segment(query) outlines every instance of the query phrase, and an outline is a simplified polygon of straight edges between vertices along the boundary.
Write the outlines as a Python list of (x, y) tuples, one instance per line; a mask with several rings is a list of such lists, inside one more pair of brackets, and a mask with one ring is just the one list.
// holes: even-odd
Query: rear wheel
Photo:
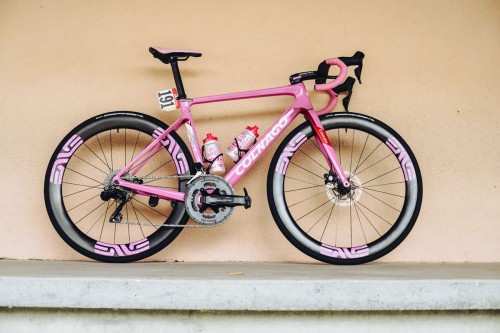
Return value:
[[(103, 199), (102, 194), (105, 188), (110, 188), (112, 177), (150, 144), (158, 134), (168, 127), (157, 119), (142, 114), (127, 112), (114, 112), (101, 115), (88, 120), (72, 130), (60, 144), (52, 156), (45, 176), (45, 199), (47, 211), (55, 228), (61, 237), (75, 250), (92, 259), (108, 262), (131, 262), (145, 258), (161, 250), (176, 238), (183, 228), (163, 227), (161, 225), (181, 225), (186, 224), (188, 217), (185, 211), (183, 202), (158, 201), (157, 205), (150, 204), (150, 197), (135, 194), (123, 188), (118, 188), (119, 193), (129, 195), (130, 199), (121, 210), (122, 218), (120, 223), (109, 222), (110, 216), (117, 207), (119, 200), (114, 197), (108, 200)], [(136, 176), (141, 177), (149, 177), (142, 180), (146, 184), (157, 187), (183, 191), (187, 180), (176, 177), (191, 174), (193, 162), (188, 149), (176, 133), (172, 132), (163, 141), (163, 147), (144, 166)], [(162, 176), (173, 176), (168, 179)]]
[(347, 191), (329, 167), (317, 144), (313, 131), (309, 123), (304, 123), (287, 136), (275, 154), (268, 175), (268, 199), (273, 216), (279, 228), (291, 243), (304, 253), (318, 260), (334, 264), (360, 264), (380, 258), (400, 244), (413, 227), (420, 209), (422, 197), (422, 180), (417, 162), (409, 147), (399, 135), (386, 125), (375, 119), (362, 115), (350, 113), (334, 113), (320, 117), (321, 121), (351, 185)]

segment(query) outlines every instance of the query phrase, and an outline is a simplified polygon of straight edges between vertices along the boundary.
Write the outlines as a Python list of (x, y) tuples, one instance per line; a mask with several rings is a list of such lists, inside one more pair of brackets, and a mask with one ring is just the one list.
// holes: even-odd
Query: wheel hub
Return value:
[(362, 185), (360, 180), (357, 176), (346, 171), (344, 171), (346, 177), (351, 185), (348, 188), (344, 187), (338, 178), (330, 174), (325, 174), (325, 187), (326, 193), (330, 201), (339, 206), (351, 206), (358, 202), (361, 197), (363, 190)]

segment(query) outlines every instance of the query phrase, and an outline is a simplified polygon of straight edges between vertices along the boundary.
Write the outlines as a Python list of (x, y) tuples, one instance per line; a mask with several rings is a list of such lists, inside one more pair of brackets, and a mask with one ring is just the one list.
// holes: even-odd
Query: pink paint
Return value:
[(339, 67), (340, 71), (336, 79), (331, 82), (323, 84), (318, 84), (313, 88), (317, 91), (323, 91), (329, 94), (330, 100), (326, 106), (322, 109), (318, 111), (318, 114), (321, 115), (333, 110), (337, 102), (337, 95), (332, 89), (343, 83), (347, 75), (348, 70), (346, 65), (342, 61), (337, 58), (333, 58), (331, 59), (327, 59), (326, 62), (327, 64), (332, 65)]
[(392, 137), (386, 141), (386, 144), (391, 150), (395, 155), (399, 155), (398, 159), (402, 168), (406, 181), (412, 180), (416, 178), (415, 170), (410, 158), (408, 154), (404, 148), (399, 142), (396, 138)]
[(301, 131), (294, 136), (290, 142), (285, 148), (282, 154), (280, 155), (275, 171), (281, 174), (285, 174), (289, 163), (289, 159), (293, 156), (294, 152), (308, 139)]
[(50, 182), (54, 184), (61, 184), (63, 175), (64, 174), (65, 166), (68, 162), (70, 158), (81, 144), (84, 142), (78, 135), (73, 135), (63, 146), (60, 152), (57, 156), (57, 158), (52, 167), (50, 178)]
[(95, 253), (107, 256), (114, 256), (115, 254), (118, 256), (125, 256), (137, 254), (145, 251), (149, 249), (149, 242), (147, 238), (128, 244), (112, 244), (101, 242), (96, 242), (94, 249)]
[[(234, 186), (258, 160), (301, 112), (313, 124), (318, 138), (325, 131), (312, 105), (305, 86), (302, 82), (292, 85), (266, 89), (187, 99), (180, 100), (182, 115), (164, 132), (159, 131), (155, 132), (156, 138), (145, 150), (140, 153), (123, 169), (113, 179), (117, 185), (134, 190), (137, 193), (144, 195), (153, 195), (166, 200), (184, 201), (184, 193), (137, 184), (122, 180), (123, 174), (144, 157), (147, 161), (158, 148), (158, 143), (165, 141), (171, 131), (176, 131), (185, 123), (195, 162), (203, 164), (203, 159), (191, 112), (192, 105), (244, 99), (288, 95), (293, 96), (295, 100), (250, 150), (226, 175), (225, 180)], [(323, 140), (321, 144), (321, 150), (329, 163), (345, 184), (347, 181), (333, 149), (328, 141)], [(145, 162), (140, 164), (130, 172), (135, 174), (144, 166)], [(338, 78), (333, 82), (340, 82), (342, 78)], [(169, 151), (176, 152), (169, 146)], [(182, 170), (181, 165), (177, 170)]]
[[(184, 154), (174, 139), (168, 134), (167, 137), (163, 137), (160, 141), (163, 146), (167, 148), (172, 157), (176, 167), (178, 174), (183, 174), (189, 171), (189, 168)], [(160, 127), (159, 127), (154, 131), (153, 136), (154, 138), (158, 138), (166, 131)]]
[(336, 258), (348, 259), (364, 257), (369, 255), (369, 249), (367, 245), (356, 247), (349, 248), (337, 247), (325, 244), (322, 243), (320, 253), (324, 255)]

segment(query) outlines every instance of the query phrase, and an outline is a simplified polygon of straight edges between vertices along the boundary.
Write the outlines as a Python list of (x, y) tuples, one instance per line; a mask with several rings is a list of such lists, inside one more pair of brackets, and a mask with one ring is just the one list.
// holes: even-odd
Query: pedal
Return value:
[(221, 207), (231, 207), (242, 206), (246, 209), (250, 208), (252, 201), (247, 192), (246, 188), (244, 188), (244, 196), (230, 195), (221, 195), (219, 188), (210, 194), (203, 189), (200, 191), (202, 195), (200, 199), (201, 204), (200, 211), (201, 212), (205, 211), (207, 208), (211, 208), (217, 213)]

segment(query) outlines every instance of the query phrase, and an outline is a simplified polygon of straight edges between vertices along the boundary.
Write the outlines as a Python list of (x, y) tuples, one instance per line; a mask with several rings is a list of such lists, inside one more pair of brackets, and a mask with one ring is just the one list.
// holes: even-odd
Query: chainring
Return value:
[(206, 226), (217, 226), (225, 222), (230, 216), (234, 207), (220, 207), (218, 212), (216, 212), (210, 208), (208, 208), (202, 212), (200, 211), (201, 205), (200, 199), (202, 195), (201, 192), (202, 189), (210, 194), (217, 189), (219, 189), (221, 195), (234, 195), (234, 190), (228, 182), (219, 176), (211, 175), (202, 175), (191, 182), (188, 186), (188, 190), (185, 195), (185, 209), (192, 220), (199, 224)]

